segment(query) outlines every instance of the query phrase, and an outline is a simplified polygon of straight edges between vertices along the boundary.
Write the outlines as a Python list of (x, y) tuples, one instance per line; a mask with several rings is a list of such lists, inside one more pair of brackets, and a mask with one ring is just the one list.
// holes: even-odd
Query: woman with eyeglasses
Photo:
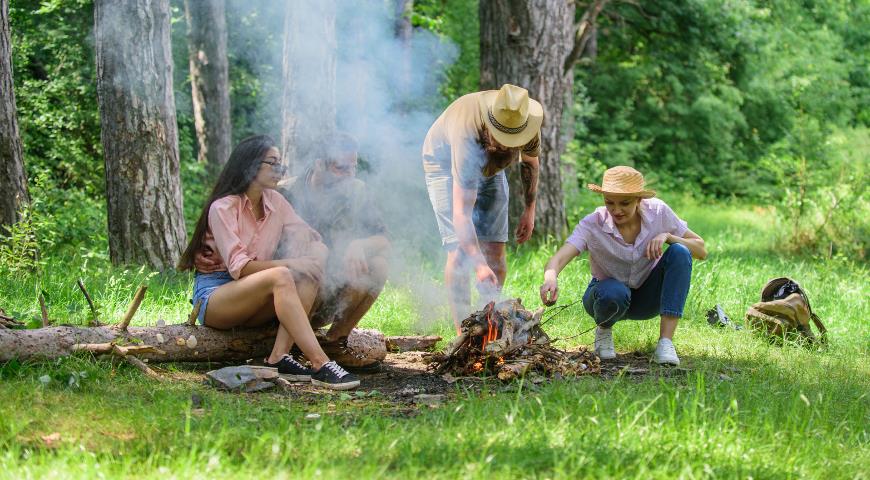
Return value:
[[(198, 253), (206, 256), (215, 251), (224, 262), (213, 272), (196, 272), (191, 303), (200, 305), (198, 321), (203, 325), (219, 329), (260, 326), (277, 319), (280, 324), (271, 355), (263, 361), (266, 366), (276, 368), (281, 376), (291, 381), (310, 381), (316, 385), (341, 390), (358, 387), (360, 381), (326, 356), (315, 337), (306, 313), (316, 295), (327, 252), (318, 235), (295, 212), (291, 205), (275, 190), (284, 173), (280, 153), (271, 137), (262, 135), (245, 138), (235, 147), (202, 211), (190, 242), (179, 262), (179, 270), (194, 269), (194, 259)], [(301, 232), (311, 237), (310, 247), (304, 256), (293, 258), (274, 258), (281, 238), (298, 238)], [(306, 368), (288, 353), (295, 342), (311, 364), (312, 369)]]

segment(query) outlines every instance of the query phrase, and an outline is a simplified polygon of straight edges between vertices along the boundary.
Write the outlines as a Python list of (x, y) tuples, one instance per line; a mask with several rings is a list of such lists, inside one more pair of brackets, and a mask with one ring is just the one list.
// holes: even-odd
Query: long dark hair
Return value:
[(197, 252), (201, 248), (203, 239), (208, 228), (208, 216), (211, 205), (215, 200), (230, 195), (237, 195), (245, 192), (255, 177), (260, 167), (260, 162), (271, 148), (276, 147), (276, 143), (271, 137), (264, 135), (258, 135), (245, 138), (234, 148), (227, 162), (223, 168), (212, 192), (205, 203), (189, 243), (182, 255), (177, 266), (178, 270), (188, 270), (194, 268), (194, 258)]

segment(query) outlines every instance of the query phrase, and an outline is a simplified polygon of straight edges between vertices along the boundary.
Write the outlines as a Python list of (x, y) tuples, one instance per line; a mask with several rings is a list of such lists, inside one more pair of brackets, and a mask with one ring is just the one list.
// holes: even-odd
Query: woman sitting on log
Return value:
[[(604, 205), (582, 219), (566, 242), (547, 263), (539, 296), (546, 305), (553, 305), (558, 297), (557, 276), (567, 264), (584, 250), (588, 250), (592, 278), (583, 297), (584, 308), (597, 324), (594, 345), (595, 353), (603, 360), (616, 358), (611, 328), (618, 321), (624, 319), (648, 319), (660, 314), (660, 336), (653, 359), (660, 364), (680, 365), (672, 339), (679, 319), (682, 315), (689, 289), (693, 257), (702, 260), (707, 256), (704, 240), (696, 234), (662, 200), (654, 199), (655, 191), (645, 189), (642, 173), (630, 167), (620, 166), (606, 170), (601, 186), (589, 184), (588, 189), (603, 195)], [(663, 251), (664, 244), (670, 245)]]
[[(199, 319), (201, 324), (218, 329), (261, 326), (278, 318), (279, 326), (272, 353), (264, 362), (266, 366), (277, 368), (282, 377), (335, 389), (350, 389), (359, 385), (359, 380), (326, 356), (315, 337), (306, 313), (316, 295), (327, 252), (318, 235), (294, 211), (291, 205), (275, 190), (285, 171), (278, 148), (269, 136), (254, 136), (241, 141), (234, 149), (222, 171), (197, 223), (193, 236), (179, 263), (179, 270), (194, 269), (194, 258), (198, 252), (206, 256), (213, 252), (219, 253), (224, 262), (217, 272), (207, 273), (196, 271), (192, 303), (200, 304)], [(300, 235), (314, 237), (306, 255), (295, 258), (274, 258), (280, 240), (285, 236), (292, 238)], [(306, 368), (288, 353), (295, 342), (311, 363), (312, 369)]]

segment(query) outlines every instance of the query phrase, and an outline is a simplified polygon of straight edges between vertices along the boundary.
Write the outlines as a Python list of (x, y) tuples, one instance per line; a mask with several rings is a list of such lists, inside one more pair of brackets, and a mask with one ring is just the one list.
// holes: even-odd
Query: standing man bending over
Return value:
[(505, 245), (508, 239), (508, 184), (504, 169), (520, 159), (525, 207), (516, 230), (517, 243), (522, 243), (530, 238), (534, 227), (535, 203), (539, 165), (538, 158), (543, 111), (540, 103), (529, 98), (527, 89), (505, 83), (499, 90), (471, 93), (457, 99), (442, 113), (429, 130), (422, 148), (423, 164), (428, 192), (436, 217), (443, 245), (447, 252), (445, 275), (452, 317), (457, 330), (461, 321), (470, 311), (469, 271), (473, 269), (480, 291), (493, 294), (502, 288), (506, 274)]

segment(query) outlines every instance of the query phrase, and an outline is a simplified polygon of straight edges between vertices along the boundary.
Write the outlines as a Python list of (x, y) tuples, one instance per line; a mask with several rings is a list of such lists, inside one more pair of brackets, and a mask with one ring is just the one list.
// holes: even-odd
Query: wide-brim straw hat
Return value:
[(498, 90), (483, 91), (479, 97), (479, 105), (484, 122), (491, 136), (500, 144), (509, 148), (514, 148), (523, 146), (530, 142), (539, 132), (543, 121), (543, 109), (540, 103), (530, 98), (526, 89), (510, 84), (505, 84)]
[(645, 189), (645, 183), (642, 174), (633, 168), (626, 166), (619, 166), (608, 169), (604, 172), (601, 186), (594, 184), (588, 184), (587, 188), (596, 193), (628, 196), (634, 196), (642, 198), (651, 198), (656, 195), (656, 191)]

